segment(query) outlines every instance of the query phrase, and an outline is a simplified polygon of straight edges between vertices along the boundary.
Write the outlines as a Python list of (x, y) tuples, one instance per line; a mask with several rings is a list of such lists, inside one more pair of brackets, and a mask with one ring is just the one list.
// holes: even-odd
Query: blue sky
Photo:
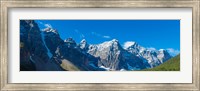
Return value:
[(58, 30), (60, 36), (63, 40), (67, 38), (72, 37), (78, 44), (82, 39), (86, 39), (89, 44), (97, 44), (114, 39), (118, 39), (120, 43), (123, 47), (124, 43), (134, 41), (140, 44), (141, 46), (153, 49), (169, 49), (169, 51), (176, 52), (178, 53), (180, 49), (180, 20), (38, 20), (36, 21), (41, 29), (43, 29), (46, 27), (51, 27), (54, 29)]

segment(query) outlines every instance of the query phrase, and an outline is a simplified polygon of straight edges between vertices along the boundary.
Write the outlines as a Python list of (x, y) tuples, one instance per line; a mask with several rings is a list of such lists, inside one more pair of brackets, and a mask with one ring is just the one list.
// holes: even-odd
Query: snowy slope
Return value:
[(52, 54), (46, 44), (45, 39), (45, 31), (42, 31), (41, 34), (42, 40), (46, 49), (47, 49), (47, 53), (49, 58), (53, 57), (52, 56)]

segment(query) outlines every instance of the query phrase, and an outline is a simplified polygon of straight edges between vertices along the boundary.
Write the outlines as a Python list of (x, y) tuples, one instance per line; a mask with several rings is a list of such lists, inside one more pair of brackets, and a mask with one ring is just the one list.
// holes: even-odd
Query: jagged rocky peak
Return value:
[(164, 49), (159, 49), (159, 52), (163, 53), (168, 51)]
[(25, 22), (31, 26), (30, 24), (31, 24), (35, 21), (31, 20), (24, 20)]
[(143, 60), (140, 59), (136, 56), (128, 52), (122, 48), (118, 40), (114, 39), (113, 40), (107, 41), (97, 45), (90, 45), (88, 52), (90, 54), (96, 57), (100, 57), (99, 64), (98, 62), (99, 67), (106, 69), (113, 70), (119, 70), (123, 69), (128, 70), (128, 69), (132, 70), (141, 69), (145, 68), (145, 63), (143, 66)]
[(131, 42), (130, 46), (126, 47), (125, 50), (127, 50), (127, 51), (136, 55), (140, 55), (138, 54), (141, 53), (145, 51), (147, 49), (141, 46), (136, 42)]
[(145, 48), (141, 46), (137, 43), (136, 42), (132, 42), (132, 45), (131, 45), (124, 50), (126, 50), (131, 53), (138, 56), (139, 57), (144, 59), (147, 60), (151, 67), (154, 67), (159, 65), (171, 58), (170, 54), (165, 50), (163, 49), (158, 50), (150, 48)]
[(32, 20), (25, 20), (26, 23), (29, 24), (30, 27), (34, 27), (34, 21)]
[(80, 42), (83, 43), (87, 43), (86, 39), (84, 39)]
[(160, 49), (157, 54), (157, 57), (161, 62), (162, 63), (166, 61), (172, 57), (168, 52), (168, 51), (164, 49)]
[(168, 52), (168, 51), (164, 49), (161, 49), (157, 51), (158, 56), (159, 55), (168, 56), (172, 57)]
[(100, 44), (96, 45), (90, 45), (89, 48), (88, 53), (90, 53), (90, 54), (95, 56), (96, 57), (100, 57), (104, 59), (107, 58), (108, 55), (109, 57), (110, 53), (114, 53), (114, 54), (121, 50), (122, 49), (118, 41), (119, 40), (113, 39), (113, 40), (104, 42)]
[(132, 44), (126, 48), (124, 49), (129, 49), (138, 48), (142, 47), (136, 42), (132, 42)]
[(70, 38), (65, 39), (64, 42), (69, 43), (75, 43), (75, 40), (74, 42), (73, 38), (70, 37)]
[(53, 57), (50, 55), (54, 55), (56, 50), (58, 46), (64, 43), (65, 42), (61, 39), (59, 34), (57, 30), (52, 28), (53, 27), (46, 27), (45, 29), (41, 30), (42, 32), (41, 33), (42, 39), (44, 43), (44, 44), (47, 49), (49, 56), (49, 57)]
[(74, 42), (73, 38), (70, 37), (70, 38), (65, 39), (64, 41), (68, 46), (69, 47), (75, 47), (77, 45), (75, 41)]
[(40, 30), (37, 24), (38, 23), (34, 23), (36, 22), (32, 20), (21, 20), (20, 23), (20, 34), (24, 33), (28, 33), (37, 34), (41, 32), (38, 30)]
[(116, 39), (111, 39), (113, 40), (109, 41), (110, 43), (117, 44), (119, 45), (119, 41)]
[(43, 31), (48, 33), (51, 32), (57, 34), (58, 34), (58, 31), (55, 29), (48, 27), (44, 29), (43, 30)]
[(82, 49), (87, 49), (89, 46), (86, 40), (87, 39), (84, 39), (80, 42), (79, 47)]
[(118, 40), (116, 39), (112, 39), (114, 40), (104, 42), (98, 45), (98, 47), (103, 48), (114, 48), (121, 49), (122, 48)]
[(86, 39), (83, 39), (80, 43), (81, 46), (84, 47), (87, 45), (88, 45)]
[(118, 40), (116, 39), (110, 40), (113, 42), (117, 42), (118, 44)]

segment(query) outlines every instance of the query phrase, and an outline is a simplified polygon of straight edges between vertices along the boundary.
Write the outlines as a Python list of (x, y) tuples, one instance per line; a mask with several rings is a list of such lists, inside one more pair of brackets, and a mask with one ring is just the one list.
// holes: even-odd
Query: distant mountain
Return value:
[(99, 57), (100, 59), (100, 61), (98, 61), (98, 67), (103, 68), (107, 70), (140, 70), (149, 67), (149, 64), (145, 61), (147, 60), (143, 60), (131, 53), (130, 53), (122, 48), (118, 41), (119, 40), (114, 39), (113, 40), (104, 42), (100, 44), (96, 45), (91, 45), (87, 44), (86, 40), (82, 40), (80, 44), (80, 48), (87, 53), (88, 53), (95, 57)]
[(61, 65), (65, 59), (66, 62), (66, 60), (75, 66), (77, 66), (73, 68), (78, 68), (80, 70), (86, 70), (84, 71), (90, 70), (94, 71), (99, 70), (105, 70), (100, 68), (99, 68), (97, 64), (98, 64), (98, 62), (99, 58), (94, 57), (87, 53), (83, 53), (72, 38), (67, 38), (69, 39), (64, 40), (64, 44), (58, 46), (55, 52), (56, 55), (53, 57), (57, 60), (61, 61)]
[(164, 63), (156, 67), (149, 69), (144, 69), (144, 71), (180, 71), (180, 54), (170, 59)]
[(136, 42), (125, 49), (121, 46), (117, 39), (114, 39), (110, 41), (106, 41), (102, 43), (94, 45), (92, 44), (88, 44), (84, 38), (78, 45), (72, 38), (68, 38), (64, 40), (61, 39), (59, 33), (54, 29), (48, 27), (44, 29), (40, 29), (35, 21), (31, 20), (20, 20), (20, 70), (23, 71), (29, 71), (27, 70), (38, 71), (76, 71), (80, 70), (83, 71), (102, 71), (111, 70), (109, 71), (116, 70), (140, 70), (155, 67), (163, 63), (172, 57), (167, 51), (163, 49), (159, 50), (150, 50), (141, 46)]
[(145, 48), (139, 45), (138, 43), (134, 42), (134, 43), (125, 49), (126, 50), (131, 53), (143, 59), (147, 60), (149, 64), (151, 67), (151, 68), (159, 65), (163, 63), (172, 57), (167, 51), (167, 50), (162, 49), (158, 50), (153, 50)]

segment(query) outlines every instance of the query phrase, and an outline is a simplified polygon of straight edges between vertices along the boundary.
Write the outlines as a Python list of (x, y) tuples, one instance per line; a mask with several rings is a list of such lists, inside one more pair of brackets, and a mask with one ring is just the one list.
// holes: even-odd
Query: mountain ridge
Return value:
[[(123, 48), (117, 39), (113, 39), (99, 44), (88, 44), (84, 38), (78, 45), (72, 38), (68, 38), (64, 40), (61, 39), (57, 30), (48, 27), (42, 30), (41, 31), (34, 21), (25, 20), (27, 21), (20, 20), (20, 44), (22, 43), (25, 47), (20, 48), (20, 64), (22, 68), (28, 65), (32, 65), (30, 69), (27, 70), (72, 70), (95, 71), (103, 71), (108, 70), (106, 71), (119, 70), (139, 70), (156, 67), (172, 57), (166, 50), (149, 50), (141, 46), (135, 42), (127, 48)], [(32, 47), (31, 46), (36, 43), (39, 44)], [(29, 37), (29, 35), (33, 36), (30, 38)], [(46, 63), (40, 63), (44, 61)], [(50, 63), (53, 66), (49, 66)], [(28, 47), (29, 49), (25, 48)], [(28, 54), (30, 55), (23, 55)], [(21, 69), (26, 70), (28, 69)]]

